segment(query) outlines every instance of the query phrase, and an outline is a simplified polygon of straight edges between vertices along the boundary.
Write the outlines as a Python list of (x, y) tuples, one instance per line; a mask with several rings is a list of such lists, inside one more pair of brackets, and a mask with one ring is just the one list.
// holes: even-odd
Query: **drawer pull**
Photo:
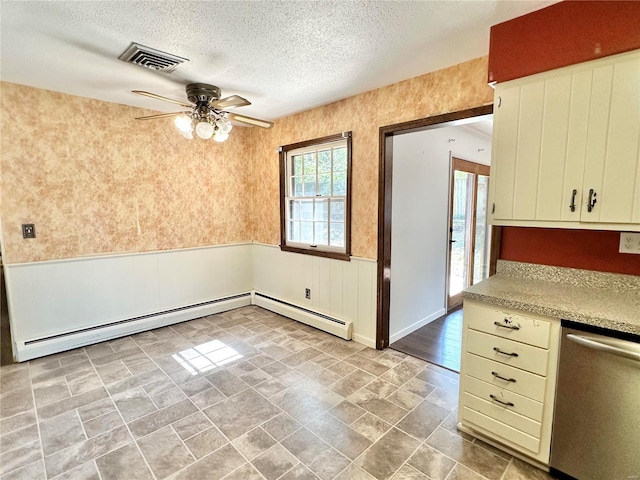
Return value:
[(505, 402), (499, 399), (499, 398), (492, 394), (490, 394), (490, 396), (491, 400), (500, 404), (507, 407), (513, 407), (514, 405), (514, 403), (510, 402)]
[(492, 371), (491, 373), (494, 377), (507, 382), (511, 382), (516, 383), (516, 379), (512, 378), (507, 378), (502, 376), (496, 372), (494, 372)]
[(497, 347), (493, 347), (493, 350), (497, 353), (508, 356), (517, 357), (519, 356), (519, 354), (514, 352), (509, 353), (501, 350)]
[(520, 326), (516, 325), (504, 324), (500, 322), (496, 321), (494, 321), (494, 325), (498, 327), (507, 328), (507, 329), (516, 330), (516, 331), (520, 329)]

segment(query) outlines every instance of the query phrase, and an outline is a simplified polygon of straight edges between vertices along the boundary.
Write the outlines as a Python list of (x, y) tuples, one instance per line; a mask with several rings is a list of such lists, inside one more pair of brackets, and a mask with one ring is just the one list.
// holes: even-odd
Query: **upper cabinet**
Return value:
[(498, 225), (527, 225), (630, 230), (640, 230), (640, 50), (558, 69), (496, 85), (494, 104), (494, 125), (492, 159), (492, 223)]

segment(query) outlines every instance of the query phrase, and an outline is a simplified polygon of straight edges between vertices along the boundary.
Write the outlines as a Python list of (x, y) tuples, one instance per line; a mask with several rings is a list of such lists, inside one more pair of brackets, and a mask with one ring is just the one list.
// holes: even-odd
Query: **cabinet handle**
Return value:
[(517, 357), (519, 356), (519, 354), (514, 352), (509, 353), (501, 350), (497, 347), (493, 347), (493, 350), (497, 353), (508, 356)]
[[(496, 321), (494, 321), (494, 325), (498, 327), (507, 328), (507, 329), (516, 330), (516, 331), (520, 329), (520, 326), (516, 325), (503, 324), (503, 323)], [(506, 318), (505, 321), (508, 321)]]
[(516, 379), (512, 378), (507, 378), (502, 376), (496, 372), (494, 372), (492, 371), (491, 373), (495, 378), (508, 382), (516, 383)]
[(490, 396), (491, 400), (500, 404), (504, 406), (511, 407), (515, 406), (514, 405), (514, 403), (510, 402), (505, 402), (499, 399), (499, 398), (492, 394), (490, 394)]
[(571, 212), (575, 212), (576, 208), (575, 202), (575, 198), (578, 190), (574, 189), (572, 191), (571, 203), (569, 207), (571, 211)]
[(589, 196), (587, 206), (587, 212), (591, 212), (595, 206), (597, 202), (597, 194), (593, 189), (589, 189)]

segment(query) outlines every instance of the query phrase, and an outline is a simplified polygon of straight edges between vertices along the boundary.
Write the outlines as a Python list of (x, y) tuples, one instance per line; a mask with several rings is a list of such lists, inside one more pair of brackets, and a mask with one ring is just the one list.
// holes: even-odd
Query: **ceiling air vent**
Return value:
[(164, 52), (136, 43), (132, 43), (127, 49), (119, 58), (120, 60), (138, 65), (158, 71), (171, 72), (179, 65), (184, 62), (190, 60), (175, 55)]

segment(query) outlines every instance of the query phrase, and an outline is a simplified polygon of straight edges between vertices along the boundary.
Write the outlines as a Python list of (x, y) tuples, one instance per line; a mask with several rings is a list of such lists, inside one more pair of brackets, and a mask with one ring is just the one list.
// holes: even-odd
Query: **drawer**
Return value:
[(540, 440), (536, 438), (498, 421), (481, 413), (466, 407), (462, 407), (462, 415), (463, 423), (468, 422), (473, 425), (480, 427), (492, 433), (498, 437), (497, 440), (503, 439), (502, 442), (506, 445), (512, 447), (516, 445), (521, 447), (526, 450), (537, 454), (540, 449)]
[[(464, 391), (474, 395), (484, 400), (494, 403), (498, 406), (502, 405), (498, 402), (504, 402), (511, 405), (502, 407), (538, 422), (542, 422), (543, 408), (544, 404), (513, 392), (505, 390), (467, 375), (465, 375), (464, 382)], [(497, 398), (492, 399), (492, 396)]]
[[(542, 403), (543, 402), (546, 390), (547, 379), (543, 376), (538, 375), (472, 354), (465, 353), (465, 370), (466, 374), (505, 390), (514, 392)], [(510, 381), (500, 379), (496, 375), (508, 379), (516, 380)]]
[(512, 411), (507, 408), (475, 396), (465, 391), (462, 402), (463, 406), (479, 412), (487, 416), (512, 427), (531, 436), (539, 439), (541, 434), (541, 423), (519, 414)]
[(464, 322), (469, 328), (543, 348), (549, 348), (551, 322), (525, 315), (507, 309), (503, 310), (493, 308), (489, 308), (482, 305), (472, 304), (465, 304), (464, 311)]
[(548, 351), (543, 349), (469, 329), (467, 332), (467, 351), (474, 354), (505, 364), (531, 372), (539, 375), (546, 376), (548, 360)]

